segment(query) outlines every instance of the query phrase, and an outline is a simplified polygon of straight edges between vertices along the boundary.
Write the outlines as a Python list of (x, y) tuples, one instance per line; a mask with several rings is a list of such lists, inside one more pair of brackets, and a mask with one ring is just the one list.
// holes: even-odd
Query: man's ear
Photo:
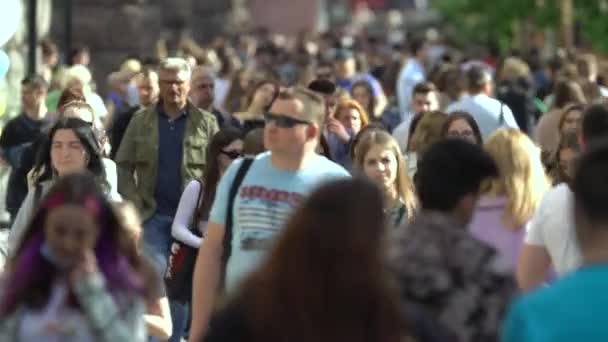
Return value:
[(306, 133), (307, 140), (318, 140), (320, 137), (320, 128), (318, 124), (311, 124), (307, 126)]

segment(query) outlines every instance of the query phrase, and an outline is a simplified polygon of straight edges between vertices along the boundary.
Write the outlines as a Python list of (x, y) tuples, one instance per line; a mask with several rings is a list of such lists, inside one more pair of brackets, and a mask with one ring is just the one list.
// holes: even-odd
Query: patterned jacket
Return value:
[(398, 235), (389, 240), (393, 243), (389, 249), (389, 266), (395, 273), (401, 285), (403, 304), (411, 303), (427, 311), (454, 336), (456, 341), (471, 341), (478, 342), (498, 340), (499, 326), (507, 306), (516, 292), (515, 282), (512, 276), (500, 273), (495, 263), (497, 259), (495, 250), (470, 236), (467, 230), (447, 215), (439, 212), (421, 211), (405, 229), (393, 230)]

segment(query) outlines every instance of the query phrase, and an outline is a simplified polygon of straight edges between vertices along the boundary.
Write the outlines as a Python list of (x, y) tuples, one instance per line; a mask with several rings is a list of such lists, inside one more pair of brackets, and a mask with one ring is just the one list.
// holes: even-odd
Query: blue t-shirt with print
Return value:
[[(314, 190), (321, 183), (350, 176), (344, 168), (322, 156), (318, 156), (305, 169), (296, 171), (287, 171), (278, 169), (271, 164), (271, 152), (266, 152), (256, 157), (238, 190), (234, 203), (233, 214), (233, 228), (232, 251), (227, 267), (226, 276), (226, 287), (229, 292), (247, 275), (258, 266), (262, 259), (267, 253), (292, 212), (307, 194)], [(224, 225), (226, 221), (228, 198), (231, 185), (243, 160), (236, 160), (226, 171), (219, 183), (214, 202), (210, 215), (210, 222)]]

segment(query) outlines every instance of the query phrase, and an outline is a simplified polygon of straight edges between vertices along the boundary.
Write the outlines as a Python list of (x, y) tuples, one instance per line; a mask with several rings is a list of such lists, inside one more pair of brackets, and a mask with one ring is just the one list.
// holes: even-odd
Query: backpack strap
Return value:
[(504, 103), (501, 101), (499, 101), (500, 105), (499, 123), (499, 124), (501, 127), (504, 123)]
[(222, 262), (221, 287), (222, 290), (225, 285), (225, 280), (227, 264), (231, 254), (233, 231), (233, 209), (235, 199), (241, 184), (254, 160), (253, 158), (244, 158), (231, 185), (229, 193), (228, 201), (226, 222), (224, 230)]

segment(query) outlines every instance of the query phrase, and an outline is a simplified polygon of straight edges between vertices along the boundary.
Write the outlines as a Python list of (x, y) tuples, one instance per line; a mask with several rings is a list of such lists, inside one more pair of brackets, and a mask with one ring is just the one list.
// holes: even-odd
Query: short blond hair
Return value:
[(87, 67), (82, 65), (74, 65), (65, 71), (62, 78), (63, 78), (62, 83), (62, 88), (66, 88), (69, 83), (74, 80), (78, 80), (85, 87), (89, 86), (92, 80), (92, 75)]
[(302, 102), (304, 108), (302, 113), (313, 122), (320, 125), (324, 122), (325, 112), (325, 106), (324, 99), (316, 93), (303, 87), (297, 87), (289, 89), (281, 90), (278, 95), (277, 99), (282, 100), (297, 100)]
[(167, 71), (180, 73), (180, 75), (184, 75), (186, 79), (191, 79), (192, 74), (192, 70), (189, 63), (185, 59), (177, 57), (171, 57), (163, 60), (160, 64), (159, 68), (159, 72)]

